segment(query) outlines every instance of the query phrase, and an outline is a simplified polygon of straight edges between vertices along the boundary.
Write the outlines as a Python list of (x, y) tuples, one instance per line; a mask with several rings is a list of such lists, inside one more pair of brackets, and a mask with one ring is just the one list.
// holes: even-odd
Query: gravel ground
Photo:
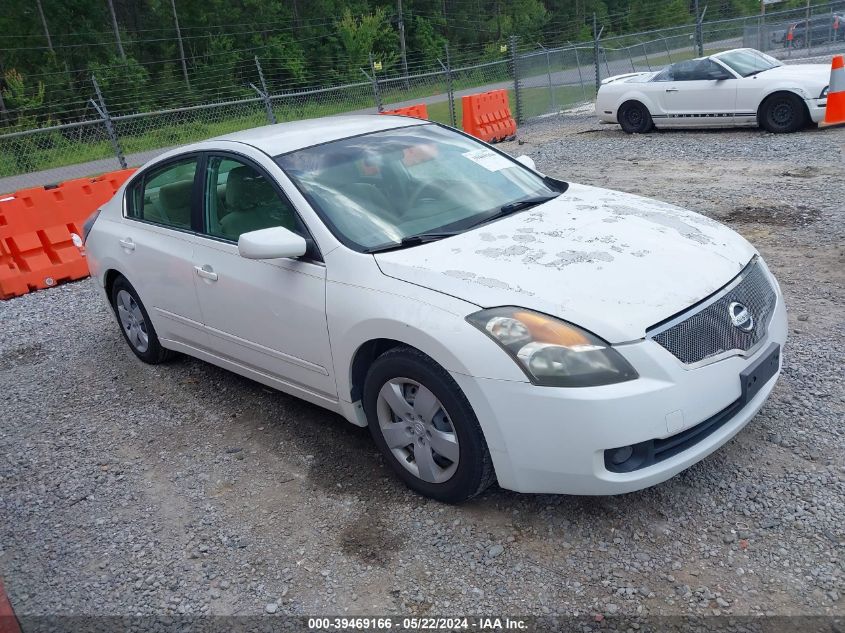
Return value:
[(661, 486), (619, 497), (531, 496), (493, 488), (474, 502), (455, 508), (414, 496), (389, 473), (366, 432), (332, 414), (199, 361), (183, 358), (159, 367), (144, 366), (129, 353), (90, 279), (0, 303), (0, 573), (18, 615), (73, 614), (390, 614), (413, 615), (494, 614), (631, 615), (845, 615), (845, 451), (843, 369), (845, 234), (843, 162), (844, 129), (813, 130), (781, 137), (757, 131), (670, 132), (630, 137), (583, 114), (534, 121), (505, 149), (528, 154), (550, 175), (656, 197), (691, 208), (731, 224), (759, 248), (783, 286), (789, 308), (790, 335), (783, 375), (771, 399), (747, 429), (717, 453)]

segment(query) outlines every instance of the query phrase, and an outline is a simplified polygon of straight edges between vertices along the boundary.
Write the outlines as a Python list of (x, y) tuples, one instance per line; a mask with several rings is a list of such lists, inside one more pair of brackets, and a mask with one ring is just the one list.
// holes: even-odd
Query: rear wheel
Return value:
[(135, 290), (125, 277), (120, 276), (115, 280), (111, 292), (112, 305), (116, 315), (124, 337), (134, 354), (143, 361), (150, 364), (157, 364), (165, 361), (172, 357), (173, 351), (162, 348), (148, 314)]
[(767, 131), (774, 133), (790, 133), (795, 132), (806, 127), (809, 119), (805, 105), (799, 97), (793, 93), (783, 92), (768, 97), (761, 107), (758, 117), (759, 125)]
[(648, 133), (653, 127), (653, 120), (647, 108), (642, 103), (635, 101), (631, 101), (622, 105), (618, 113), (618, 121), (623, 131), (629, 134), (638, 133)]
[(411, 488), (423, 495), (448, 503), (464, 501), (481, 493), (495, 480), (491, 457), (477, 419), (467, 399), (450, 375), (428, 356), (412, 348), (401, 347), (389, 350), (375, 360), (367, 375), (364, 386), (363, 402), (370, 430), (375, 442), (399, 477)]

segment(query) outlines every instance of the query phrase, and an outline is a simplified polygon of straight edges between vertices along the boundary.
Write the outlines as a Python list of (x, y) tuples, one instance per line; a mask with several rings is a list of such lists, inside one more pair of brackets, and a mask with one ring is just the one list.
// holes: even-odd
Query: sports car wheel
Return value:
[(768, 98), (762, 105), (759, 118), (760, 126), (767, 131), (774, 133), (790, 133), (795, 132), (806, 127), (808, 120), (807, 112), (803, 102), (798, 96), (792, 93), (778, 93)]
[(653, 120), (647, 108), (640, 102), (633, 101), (624, 104), (620, 109), (618, 115), (618, 120), (623, 131), (629, 134), (638, 133), (645, 133), (649, 131), (653, 128)]

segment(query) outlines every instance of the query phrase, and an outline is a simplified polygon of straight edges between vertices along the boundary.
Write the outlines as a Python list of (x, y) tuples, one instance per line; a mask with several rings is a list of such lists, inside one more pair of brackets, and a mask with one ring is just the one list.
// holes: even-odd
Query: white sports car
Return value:
[(744, 48), (731, 50), (705, 57), (673, 63), (659, 72), (640, 72), (614, 76), (604, 80), (597, 95), (596, 112), (601, 121), (620, 124), (626, 133), (645, 133), (653, 128), (757, 126), (774, 133), (795, 132), (807, 126), (810, 121), (817, 123), (822, 120), (826, 105), (830, 71), (829, 65), (821, 64), (784, 65), (779, 60), (753, 49)]

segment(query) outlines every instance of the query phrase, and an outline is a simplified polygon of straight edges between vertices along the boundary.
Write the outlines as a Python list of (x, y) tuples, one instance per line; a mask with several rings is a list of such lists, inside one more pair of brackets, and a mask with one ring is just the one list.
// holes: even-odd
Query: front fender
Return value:
[(477, 377), (526, 382), (526, 376), (506, 353), (485, 335), (465, 320), (465, 316), (479, 309), (475, 306), (461, 301), (463, 308), (453, 311), (436, 306), (419, 299), (376, 290), (331, 283), (327, 289), (327, 317), (338, 389), (343, 399), (350, 399), (352, 390), (351, 367), (356, 353), (365, 343), (377, 339), (395, 340), (420, 350), (432, 358), (447, 371)]
[[(465, 316), (479, 309), (476, 305), (384, 276), (385, 289), (376, 290), (343, 283), (329, 282), (327, 289), (327, 317), (334, 367), (341, 407), (345, 417), (354, 424), (367, 425), (360, 403), (352, 403), (352, 364), (356, 354), (363, 345), (376, 339), (390, 339), (418, 349), (433, 359), (460, 382), (464, 377), (471, 382), (477, 377), (486, 377), (509, 381), (528, 382), (526, 376), (513, 360), (495, 343), (465, 320)], [(479, 414), (479, 421), (491, 451), (504, 451), (502, 435), (494, 420)], [(473, 402), (478, 395), (464, 391), (477, 413), (485, 408)]]
[(791, 92), (795, 94), (805, 101), (817, 98), (821, 92), (822, 86), (814, 96), (808, 88), (794, 82), (780, 82), (771, 86), (767, 86), (756, 105), (755, 111), (759, 110), (759, 108), (766, 99), (773, 94), (780, 92)]

